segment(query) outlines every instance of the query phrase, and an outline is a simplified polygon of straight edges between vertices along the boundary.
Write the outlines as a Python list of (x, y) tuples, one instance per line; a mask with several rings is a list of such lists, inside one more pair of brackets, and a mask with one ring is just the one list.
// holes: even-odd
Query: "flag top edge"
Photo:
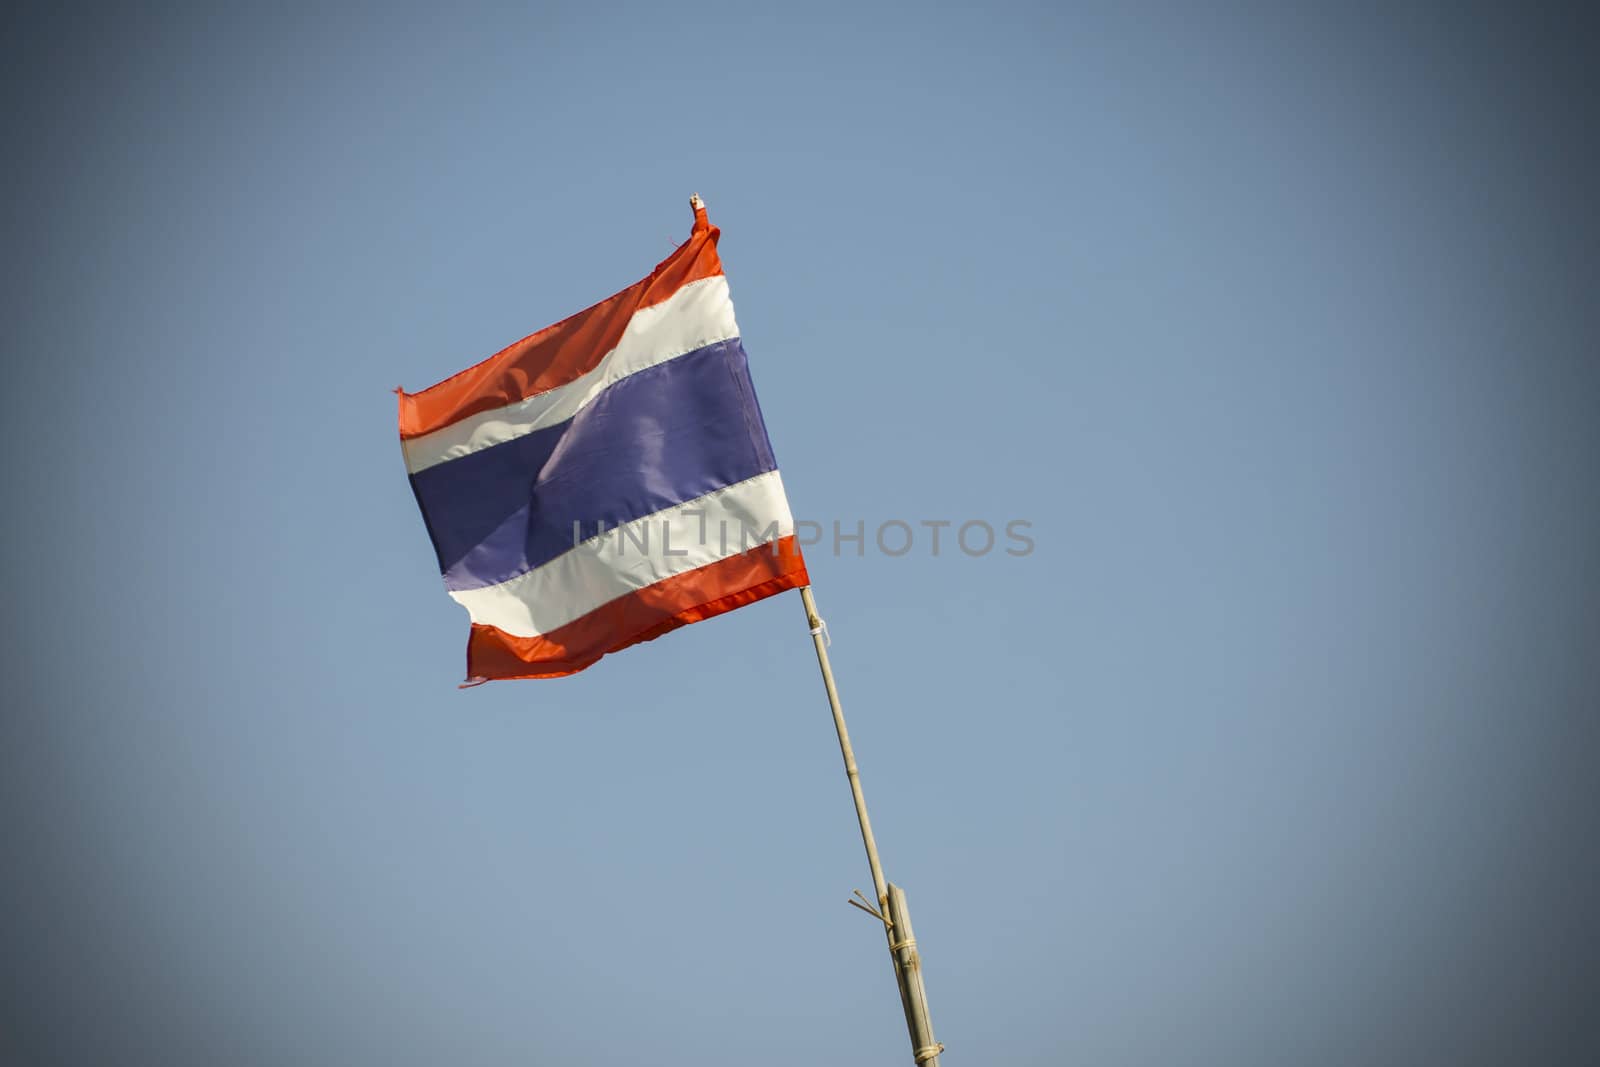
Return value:
[(721, 230), (707, 222), (704, 208), (697, 208), (692, 235), (640, 281), (510, 345), (491, 356), (413, 394), (397, 388), (399, 433), (403, 441), (428, 434), (468, 417), (521, 401), (568, 383), (588, 372), (613, 348), (636, 311), (662, 303), (686, 285), (724, 273), (717, 248)]

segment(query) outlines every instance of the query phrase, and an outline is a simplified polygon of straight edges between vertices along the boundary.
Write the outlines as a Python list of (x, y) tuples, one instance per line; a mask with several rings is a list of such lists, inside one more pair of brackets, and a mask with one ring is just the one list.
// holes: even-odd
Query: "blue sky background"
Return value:
[(467, 619), (443, 593), (395, 442), (393, 386), (418, 389), (636, 280), (688, 234), (691, 190), (709, 200), (768, 424), (796, 513), (815, 522), (1031, 521), (1032, 555), (809, 553), (887, 871), (909, 891), (946, 1064), (1579, 1063), (1594, 1052), (1597, 695), (1600, 690), (1600, 397), (1592, 27), (1579, 16), (1249, 8), (657, 7), (23, 13), (6, 15), (4, 675), (1, 1052), (8, 1062), (50, 1064), (879, 1064), (909, 1060), (882, 936), (843, 900), (868, 874), (796, 593), (676, 633), (567, 679), (458, 690)]

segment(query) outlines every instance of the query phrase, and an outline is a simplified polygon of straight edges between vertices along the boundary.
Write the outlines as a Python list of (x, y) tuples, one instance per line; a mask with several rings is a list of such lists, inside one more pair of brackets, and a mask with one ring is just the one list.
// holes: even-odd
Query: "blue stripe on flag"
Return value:
[(609, 529), (775, 469), (776, 465), (750, 380), (745, 353), (738, 338), (719, 342), (629, 376), (606, 389), (571, 420), (415, 473), (410, 479), (434, 544), (448, 589), (468, 589), (497, 584), (549, 561), (574, 547), (574, 521), (579, 522), (578, 540), (595, 535), (601, 522)]

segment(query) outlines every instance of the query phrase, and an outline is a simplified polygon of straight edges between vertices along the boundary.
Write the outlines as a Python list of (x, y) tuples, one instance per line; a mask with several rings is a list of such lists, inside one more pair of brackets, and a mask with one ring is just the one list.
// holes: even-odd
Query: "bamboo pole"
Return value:
[(891, 921), (890, 946), (895, 960), (915, 1063), (938, 1066), (943, 1046), (935, 1039), (928, 1010), (919, 954), (903, 890), (891, 883), (888, 887), (888, 915)]
[[(863, 843), (868, 858), (877, 906), (877, 915), (883, 922), (913, 1049), (914, 1063), (939, 1067), (939, 1053), (943, 1050), (933, 1039), (920, 978), (920, 963), (914, 951), (914, 940), (909, 947), (912, 966), (905, 965), (906, 946), (897, 947), (897, 925), (891, 914), (893, 895), (899, 896), (899, 907), (904, 911), (904, 893), (886, 883), (866, 806), (858, 769), (839, 698), (827, 650), (827, 638), (823, 622), (818, 613), (811, 587), (807, 585), (799, 588), (833, 717), (842, 757), (852, 793)], [(910, 936), (908, 919), (905, 937)], [(909, 983), (914, 976), (914, 987)]]
[(822, 620), (818, 614), (811, 586), (801, 586), (800, 591), (825, 687), (830, 704), (846, 773), (850, 784), (861, 833), (870, 868), (876, 902), (880, 913), (887, 915), (888, 892), (860, 781), (858, 768), (849, 736), (830, 663)]

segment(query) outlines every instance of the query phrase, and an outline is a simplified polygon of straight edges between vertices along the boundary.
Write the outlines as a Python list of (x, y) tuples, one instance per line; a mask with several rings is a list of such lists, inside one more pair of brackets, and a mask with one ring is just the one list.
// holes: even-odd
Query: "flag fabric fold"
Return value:
[(406, 467), (448, 591), (469, 612), (468, 684), (495, 679), (553, 677), (576, 673), (607, 654), (808, 582), (791, 515), (755, 394), (717, 249), (719, 234), (697, 201), (692, 236), (644, 280), (419, 393), (399, 391), (399, 430)]

